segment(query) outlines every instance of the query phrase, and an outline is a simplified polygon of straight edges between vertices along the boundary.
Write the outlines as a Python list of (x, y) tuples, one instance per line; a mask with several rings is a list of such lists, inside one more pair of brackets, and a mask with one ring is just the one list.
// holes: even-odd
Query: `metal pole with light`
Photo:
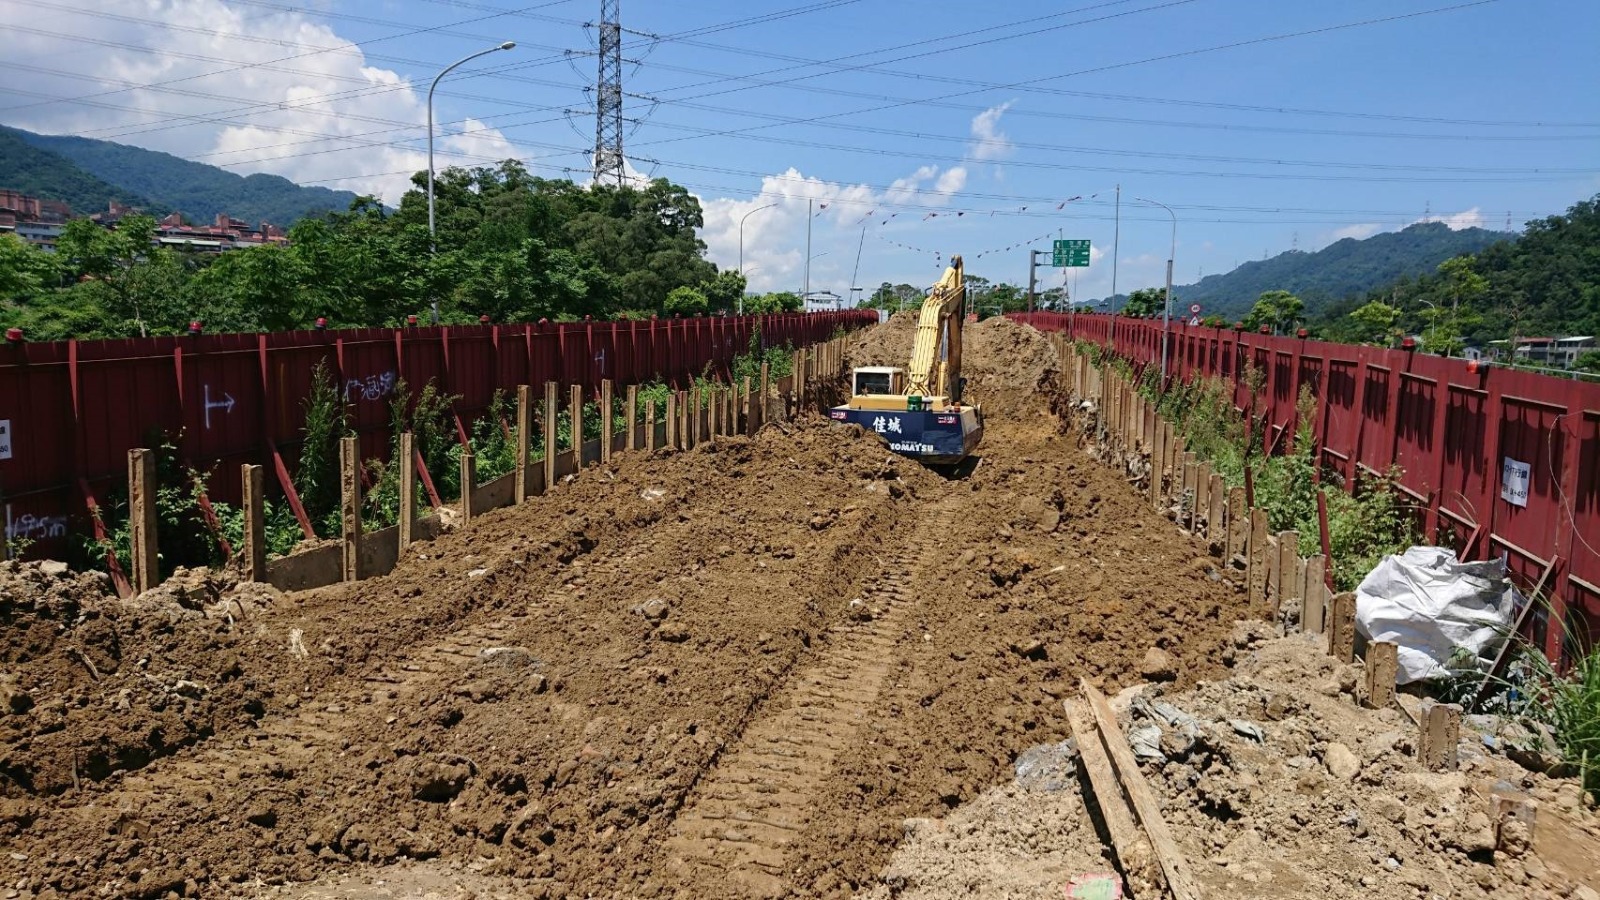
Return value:
[[(444, 68), (433, 80), (428, 91), (427, 103), (428, 157), (427, 182), (428, 223), (430, 239), (430, 258), (435, 251), (434, 160), (433, 95), (439, 81), (448, 73), (459, 66), (474, 59), (497, 51), (514, 49), (515, 45), (511, 40), (469, 55)], [(439, 324), (439, 306), (437, 296), (432, 300), (432, 324)]]
[(1143, 202), (1159, 206), (1166, 210), (1172, 218), (1172, 229), (1171, 244), (1166, 270), (1166, 284), (1161, 351), (1161, 374), (1163, 390), (1166, 382), (1168, 363), (1168, 351), (1172, 298), (1172, 288), (1175, 252), (1177, 219), (1174, 211), (1165, 204), (1144, 198), (1134, 198)]
[[(741, 217), (739, 231), (739, 270), (742, 276), (745, 274), (743, 263), (743, 236), (745, 221), (752, 215), (763, 210), (774, 207), (779, 204), (774, 203), (759, 207), (748, 212)], [(738, 302), (738, 313), (742, 316), (742, 306), (743, 296), (742, 292)]]

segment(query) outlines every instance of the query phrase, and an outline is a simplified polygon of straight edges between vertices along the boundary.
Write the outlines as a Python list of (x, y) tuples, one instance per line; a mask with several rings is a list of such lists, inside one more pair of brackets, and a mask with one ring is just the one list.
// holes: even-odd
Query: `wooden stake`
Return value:
[(157, 509), (156, 456), (149, 449), (133, 449), (128, 452), (128, 470), (132, 568), (132, 586), (135, 594), (143, 593), (160, 583), (159, 560), (157, 541)]
[(609, 379), (603, 379), (601, 386), (600, 415), (601, 432), (600, 443), (600, 460), (602, 465), (606, 466), (610, 465), (615, 432), (613, 408), (613, 382)]
[(703, 405), (704, 395), (701, 387), (697, 384), (690, 393), (690, 441), (691, 447), (700, 445), (703, 440), (702, 424), (703, 420)]
[[(645, 405), (645, 448), (647, 453), (652, 454), (656, 451), (656, 404), (654, 399), (648, 399)], [(669, 406), (671, 401), (669, 396)]]
[(1267, 587), (1268, 551), (1267, 517), (1265, 511), (1259, 508), (1251, 508), (1249, 516), (1250, 529), (1248, 537), (1247, 554), (1248, 560), (1247, 569), (1248, 599), (1250, 607), (1258, 609), (1264, 607)]
[(1195, 491), (1197, 471), (1194, 452), (1185, 452), (1183, 456), (1181, 489), (1179, 498), (1180, 508), (1178, 524), (1192, 530), (1196, 519)]
[(1420, 726), (1419, 759), (1424, 768), (1433, 771), (1454, 771), (1458, 765), (1457, 749), (1461, 716), (1461, 706), (1453, 704), (1440, 704), (1429, 701), (1424, 703)]
[(679, 414), (678, 392), (673, 391), (668, 394), (665, 413), (666, 417), (665, 426), (666, 446), (670, 449), (679, 449), (678, 438)]
[(355, 437), (344, 437), (340, 443), (341, 494), (342, 510), (342, 576), (344, 581), (353, 582), (361, 579), (360, 564), (360, 542), (362, 530), (360, 511), (361, 496), (359, 440)]
[(753, 415), (754, 405), (752, 401), (752, 379), (745, 375), (742, 386), (742, 408), (744, 432), (749, 436), (753, 436), (755, 432), (755, 420)]
[(1160, 811), (1160, 805), (1138, 764), (1113, 712), (1103, 695), (1085, 680), (1080, 680), (1081, 690), (1087, 698), (1112, 762), (1141, 825), (1149, 838), (1155, 855), (1175, 900), (1199, 900), (1201, 894), (1185, 860)]
[(756, 424), (756, 429), (767, 423), (769, 395), (770, 397), (770, 375), (768, 362), (763, 360), (760, 369), (760, 395), (758, 405), (758, 420)]
[(1300, 620), (1302, 632), (1315, 634), (1324, 632), (1327, 611), (1325, 606), (1326, 590), (1323, 576), (1326, 560), (1320, 553), (1305, 559), (1305, 571), (1301, 595), (1301, 609)]
[(266, 545), (264, 515), (264, 468), (259, 465), (243, 464), (241, 468), (242, 499), (241, 504), (244, 517), (244, 530), (243, 555), (245, 580), (251, 582), (264, 582), (266, 578)]
[(1274, 605), (1273, 609), (1278, 616), (1286, 615), (1290, 609), (1298, 610), (1299, 605), (1298, 560), (1298, 533), (1294, 531), (1284, 531), (1277, 534), (1278, 552), (1278, 559), (1275, 578), (1273, 586)]
[(639, 448), (638, 435), (638, 385), (629, 385), (626, 389), (626, 395), (625, 404), (626, 408), (627, 430), (625, 440), (625, 447), (627, 451), (634, 451)]
[(476, 478), (475, 455), (470, 452), (464, 452), (460, 457), (460, 503), (461, 522), (464, 526), (471, 521), (474, 515), (473, 500), (473, 493), (476, 486)]
[(1243, 487), (1235, 487), (1228, 490), (1226, 519), (1227, 533), (1227, 545), (1225, 558), (1229, 561), (1245, 556), (1248, 547), (1250, 519), (1246, 512), (1245, 493)]
[(1226, 489), (1221, 475), (1213, 473), (1209, 478), (1208, 496), (1207, 529), (1206, 535), (1208, 543), (1222, 546), (1226, 558)]
[(1139, 895), (1131, 886), (1148, 881), (1148, 869), (1152, 862), (1152, 847), (1137, 826), (1091, 714), (1080, 701), (1068, 699), (1064, 703), (1068, 722), (1077, 745), (1080, 761), (1090, 783), (1123, 875), (1130, 887), (1129, 898)]
[(1196, 464), (1194, 488), (1195, 495), (1191, 517), (1192, 528), (1197, 536), (1203, 536), (1209, 533), (1210, 524), (1208, 520), (1203, 531), (1200, 526), (1201, 518), (1209, 515), (1211, 506), (1210, 495), (1212, 475), (1212, 466), (1208, 461)]
[(584, 438), (584, 398), (582, 385), (570, 385), (569, 408), (571, 431), (571, 450), (574, 463), (574, 473), (580, 472), (584, 464), (583, 450)]
[[(10, 548), (11, 534), (6, 530), (0, 530), (0, 561), (6, 561), (10, 559)], [(3, 483), (0, 483), (0, 509), (5, 509)]]
[(1161, 505), (1162, 484), (1165, 476), (1164, 465), (1164, 442), (1166, 435), (1165, 423), (1157, 422), (1154, 435), (1154, 443), (1151, 449), (1150, 458), (1151, 473), (1149, 491), (1149, 498), (1153, 507), (1159, 510)]
[(557, 430), (559, 410), (559, 384), (554, 381), (547, 381), (545, 385), (543, 438), (544, 446), (544, 491), (551, 491), (556, 483), (556, 469), (558, 434)]
[(402, 551), (414, 541), (416, 510), (416, 468), (408, 463), (414, 455), (414, 435), (408, 431), (400, 435), (398, 544)]
[(1395, 699), (1398, 664), (1397, 659), (1397, 645), (1389, 641), (1376, 641), (1369, 644), (1365, 662), (1366, 690), (1367, 703), (1371, 708), (1380, 709), (1389, 706)]
[(514, 502), (518, 504), (526, 502), (530, 493), (529, 474), (531, 436), (533, 428), (533, 405), (531, 387), (527, 385), (519, 385), (517, 389), (517, 402), (515, 436), (516, 470), (514, 478)]
[(1328, 653), (1342, 663), (1351, 663), (1354, 659), (1356, 596), (1352, 591), (1335, 594), (1330, 605), (1327, 625)]

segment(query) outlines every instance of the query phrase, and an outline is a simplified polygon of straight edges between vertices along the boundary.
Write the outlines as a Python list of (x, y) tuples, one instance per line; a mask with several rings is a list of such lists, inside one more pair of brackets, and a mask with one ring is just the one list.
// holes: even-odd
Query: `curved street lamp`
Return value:
[[(468, 55), (444, 68), (432, 81), (427, 96), (428, 162), (427, 177), (428, 226), (430, 238), (430, 256), (435, 252), (434, 160), (433, 95), (439, 81), (448, 73), (459, 66), (474, 59), (497, 51), (514, 49), (515, 45), (511, 40), (500, 44)], [(437, 297), (432, 301), (432, 324), (438, 325), (439, 320), (439, 309)]]
[[(745, 221), (752, 215), (763, 210), (771, 208), (777, 205), (777, 203), (773, 203), (758, 207), (748, 212), (741, 217), (739, 229), (739, 270), (742, 276), (746, 274), (743, 264), (743, 237)], [(742, 315), (742, 302), (743, 296), (741, 295), (738, 305), (738, 314)]]

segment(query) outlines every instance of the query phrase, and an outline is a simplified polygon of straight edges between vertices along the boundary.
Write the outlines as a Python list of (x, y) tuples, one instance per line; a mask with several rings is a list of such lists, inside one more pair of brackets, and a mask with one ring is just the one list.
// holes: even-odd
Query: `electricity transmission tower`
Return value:
[(600, 0), (601, 12), (598, 41), (598, 70), (596, 104), (596, 139), (593, 163), (593, 177), (596, 184), (605, 183), (623, 184), (625, 175), (623, 152), (622, 110), (623, 100), (621, 58), (620, 0)]

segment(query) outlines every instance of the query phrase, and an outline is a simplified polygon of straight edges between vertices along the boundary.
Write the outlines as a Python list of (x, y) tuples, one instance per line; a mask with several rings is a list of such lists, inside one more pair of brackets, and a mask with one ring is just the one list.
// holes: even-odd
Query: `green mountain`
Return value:
[(168, 210), (136, 192), (119, 188), (83, 170), (61, 155), (35, 146), (23, 138), (27, 133), (0, 126), (0, 188), (15, 190), (30, 196), (65, 201), (77, 215), (106, 209), (111, 200), (143, 208), (157, 215), (164, 215)]
[[(348, 209), (356, 195), (351, 192), (301, 186), (279, 176), (260, 174), (245, 176), (168, 154), (106, 141), (78, 137), (42, 135), (0, 125), (0, 151), (7, 154), (0, 162), (0, 185), (49, 198), (66, 200), (77, 214), (105, 210), (109, 199), (117, 199), (158, 215), (177, 210), (196, 223), (209, 223), (220, 212), (255, 225), (264, 220), (285, 227), (308, 215)], [(9, 151), (16, 143), (44, 154), (23, 158), (18, 151)], [(31, 191), (16, 179), (39, 186)], [(18, 156), (18, 168), (13, 168), (11, 157)]]
[(1401, 316), (1396, 324), (1407, 333), (1423, 334), (1425, 341), (1482, 343), (1517, 336), (1589, 336), (1600, 334), (1600, 194), (1572, 205), (1565, 213), (1528, 222), (1519, 239), (1495, 243), (1450, 270), (1429, 272), (1382, 286), (1363, 297), (1351, 297), (1324, 307), (1315, 327), (1339, 340), (1372, 340), (1348, 314), (1369, 301), (1396, 306)]
[(1435, 271), (1440, 263), (1457, 255), (1477, 253), (1515, 235), (1478, 228), (1454, 229), (1440, 222), (1414, 224), (1400, 231), (1383, 233), (1361, 240), (1346, 237), (1316, 252), (1290, 251), (1265, 260), (1248, 262), (1225, 274), (1207, 276), (1194, 284), (1174, 287), (1175, 305), (1185, 311), (1191, 303), (1200, 303), (1204, 315), (1217, 314), (1230, 321), (1244, 318), (1262, 292), (1287, 289), (1305, 301), (1308, 315), (1333, 302)]

